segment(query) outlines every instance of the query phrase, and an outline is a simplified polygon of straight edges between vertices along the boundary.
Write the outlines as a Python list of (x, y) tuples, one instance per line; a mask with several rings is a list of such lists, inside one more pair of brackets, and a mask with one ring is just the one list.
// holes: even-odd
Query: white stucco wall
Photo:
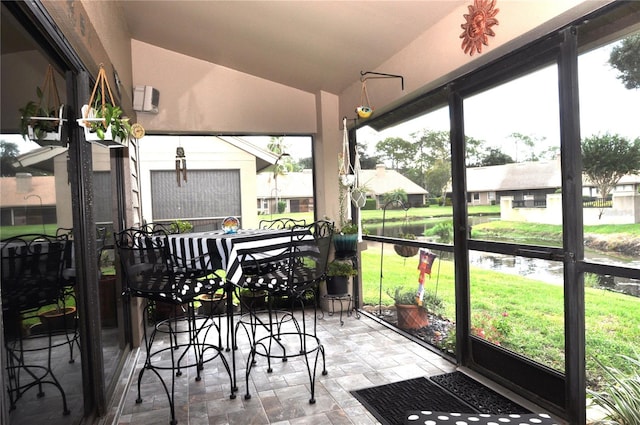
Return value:
[(279, 84), (247, 74), (138, 41), (132, 39), (133, 69), (134, 85), (150, 85), (160, 91), (158, 114), (137, 113), (138, 121), (150, 132), (207, 132), (211, 134), (227, 133), (244, 134), (252, 133), (265, 134), (312, 134), (316, 132), (315, 115), (315, 98), (313, 94)]
[[(629, 224), (640, 223), (640, 195), (635, 193), (627, 193), (613, 196), (612, 208), (583, 208), (583, 224), (588, 225), (611, 224)], [(512, 208), (513, 197), (504, 196), (500, 198), (500, 219), (504, 221), (512, 221), (549, 224), (558, 225), (562, 225), (562, 194), (550, 194), (546, 196), (546, 208)]]
[(213, 136), (194, 136), (186, 137), (164, 136), (146, 136), (140, 140), (140, 181), (142, 197), (142, 205), (143, 219), (149, 222), (153, 221), (151, 182), (150, 174), (152, 170), (175, 170), (175, 155), (178, 144), (184, 148), (188, 170), (239, 170), (241, 182), (241, 211), (243, 228), (256, 228), (258, 223), (256, 201), (256, 160), (254, 156)]
[[(392, 57), (375, 69), (365, 70), (400, 75), (404, 77), (404, 92), (398, 79), (367, 80), (367, 89), (374, 111), (374, 116), (436, 87), (481, 65), (489, 62), (527, 43), (611, 2), (611, 0), (500, 0), (496, 6), (499, 10), (496, 18), (499, 23), (493, 27), (496, 37), (489, 37), (489, 46), (483, 46), (481, 54), (476, 53), (472, 56), (465, 54), (461, 47), (461, 26), (465, 21), (463, 15), (468, 13), (467, 6), (471, 1), (461, 5), (457, 10), (430, 28), (426, 28), (423, 34)], [(361, 83), (357, 74), (353, 84), (340, 95), (340, 116), (355, 117), (354, 111), (360, 102), (361, 94)], [(428, 8), (428, 1), (424, 6)]]

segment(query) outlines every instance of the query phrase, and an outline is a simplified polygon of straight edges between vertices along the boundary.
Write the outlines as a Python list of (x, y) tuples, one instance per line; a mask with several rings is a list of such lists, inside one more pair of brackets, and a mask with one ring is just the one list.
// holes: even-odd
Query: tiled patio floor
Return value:
[[(237, 356), (238, 393), (236, 399), (230, 399), (229, 382), (221, 362), (216, 360), (205, 365), (203, 380), (195, 382), (195, 372), (192, 367), (176, 380), (176, 415), (179, 424), (242, 424), (377, 424), (377, 420), (349, 393), (353, 390), (421, 376), (428, 376), (452, 371), (455, 367), (451, 363), (372, 319), (365, 316), (358, 319), (353, 316), (344, 318), (344, 325), (340, 326), (339, 315), (331, 316), (325, 315), (318, 323), (318, 334), (325, 348), (328, 375), (324, 376), (318, 370), (316, 382), (315, 404), (309, 404), (309, 382), (303, 357), (292, 358), (287, 362), (274, 361), (272, 374), (266, 373), (266, 359), (260, 358), (251, 373), (249, 384), (252, 397), (248, 401), (244, 397), (246, 390), (244, 375), (248, 343), (245, 335), (239, 337)], [(141, 352), (121, 411), (116, 423), (120, 425), (145, 425), (169, 423), (170, 413), (166, 396), (157, 378), (148, 372), (143, 379), (143, 403), (135, 404), (137, 375), (145, 359)]]

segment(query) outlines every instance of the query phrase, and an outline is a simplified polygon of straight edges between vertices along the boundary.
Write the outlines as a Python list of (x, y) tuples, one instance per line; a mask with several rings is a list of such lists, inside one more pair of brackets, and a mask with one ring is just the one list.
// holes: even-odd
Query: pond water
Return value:
[[(471, 266), (527, 277), (553, 284), (561, 285), (563, 281), (563, 262), (505, 255), (475, 251), (470, 251), (469, 256)], [(640, 279), (616, 278), (609, 276), (601, 276), (596, 276), (598, 285), (631, 294), (640, 297)], [(418, 235), (424, 234), (424, 231), (447, 219), (434, 219), (428, 222), (417, 225), (410, 225), (394, 222), (385, 224), (384, 235), (390, 237), (396, 237), (404, 233), (412, 233)], [(585, 258), (594, 262), (611, 265), (620, 265), (639, 269), (640, 276), (640, 259), (624, 258), (590, 250), (585, 250)], [(488, 216), (468, 217), (471, 226), (497, 219), (496, 217)], [(370, 234), (382, 235), (382, 225), (375, 226), (367, 225), (366, 227)], [(439, 254), (443, 260), (453, 260), (453, 253), (444, 252)], [(530, 240), (525, 242), (534, 245), (548, 245), (548, 241), (544, 242)]]

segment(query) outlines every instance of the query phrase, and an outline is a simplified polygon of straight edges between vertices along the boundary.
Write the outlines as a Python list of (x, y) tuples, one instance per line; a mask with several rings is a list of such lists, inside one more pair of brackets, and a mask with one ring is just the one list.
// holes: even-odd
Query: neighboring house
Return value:
[[(277, 201), (285, 201), (285, 212), (304, 212), (313, 210), (313, 177), (311, 169), (300, 172), (290, 172), (275, 178), (272, 172), (259, 173), (257, 181), (257, 201), (259, 214), (277, 213)], [(427, 191), (396, 171), (387, 169), (383, 164), (379, 164), (375, 170), (360, 170), (360, 185), (365, 187), (368, 198), (376, 198), (376, 207), (380, 209), (383, 205), (383, 196), (387, 193), (400, 189), (408, 195), (408, 203), (413, 206), (422, 205), (426, 202)]]
[(384, 206), (383, 198), (385, 194), (399, 189), (404, 191), (407, 194), (409, 206), (420, 206), (426, 204), (428, 192), (423, 188), (398, 172), (394, 170), (386, 168), (384, 164), (377, 164), (375, 170), (361, 170), (359, 181), (360, 185), (365, 187), (369, 198), (373, 196), (376, 200), (378, 209)]
[[(513, 197), (515, 206), (543, 206), (546, 202), (546, 195), (559, 191), (561, 187), (561, 171), (560, 158), (554, 160), (516, 163), (494, 166), (467, 168), (467, 203), (475, 205), (483, 205), (500, 204), (500, 197), (507, 196)], [(640, 175), (627, 175), (620, 180), (613, 193), (638, 191), (640, 184)], [(591, 197), (600, 196), (593, 185), (585, 175), (583, 181), (583, 195)], [(451, 193), (450, 186), (447, 193)]]
[[(240, 219), (242, 227), (248, 228), (257, 227), (256, 192), (256, 176), (258, 172), (275, 163), (277, 156), (238, 137), (224, 136), (146, 136), (140, 140), (140, 156), (139, 173), (143, 220), (147, 222), (169, 222), (177, 219), (190, 221), (196, 230), (211, 230), (219, 228), (223, 217), (234, 216)], [(179, 162), (181, 173), (176, 172), (178, 146), (183, 149), (185, 158)]]
[(313, 175), (312, 170), (305, 170), (301, 172), (291, 172), (275, 177), (273, 172), (267, 172), (259, 173), (257, 177), (257, 206), (259, 214), (270, 214), (277, 213), (277, 201), (285, 201), (285, 212), (306, 212), (313, 211), (314, 207)]
[(57, 224), (56, 208), (55, 176), (33, 176), (28, 173), (19, 173), (14, 177), (0, 177), (0, 192), (2, 196), (2, 205), (0, 209), (1, 222), (2, 226), (42, 224)]
[(555, 193), (561, 186), (561, 177), (560, 160), (515, 163), (495, 166), (467, 168), (467, 203), (475, 205), (486, 205), (499, 204), (501, 196), (512, 196), (515, 202), (525, 202), (533, 204), (543, 202), (547, 194)]

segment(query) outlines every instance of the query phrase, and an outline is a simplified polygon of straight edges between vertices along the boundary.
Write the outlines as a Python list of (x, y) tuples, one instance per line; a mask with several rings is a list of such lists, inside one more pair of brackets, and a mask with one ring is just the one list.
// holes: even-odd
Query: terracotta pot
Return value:
[(42, 312), (38, 314), (39, 318), (43, 325), (45, 331), (48, 330), (54, 331), (68, 329), (74, 329), (76, 324), (75, 325), (76, 316), (75, 318), (76, 311), (76, 307), (65, 307), (64, 311), (55, 309)]
[(401, 329), (416, 330), (428, 326), (429, 322), (427, 312), (423, 307), (415, 305), (397, 304), (394, 306), (396, 307), (398, 326)]
[(206, 316), (226, 314), (226, 293), (217, 293), (212, 295), (208, 294), (203, 295), (197, 298), (201, 304), (200, 309), (200, 313)]

